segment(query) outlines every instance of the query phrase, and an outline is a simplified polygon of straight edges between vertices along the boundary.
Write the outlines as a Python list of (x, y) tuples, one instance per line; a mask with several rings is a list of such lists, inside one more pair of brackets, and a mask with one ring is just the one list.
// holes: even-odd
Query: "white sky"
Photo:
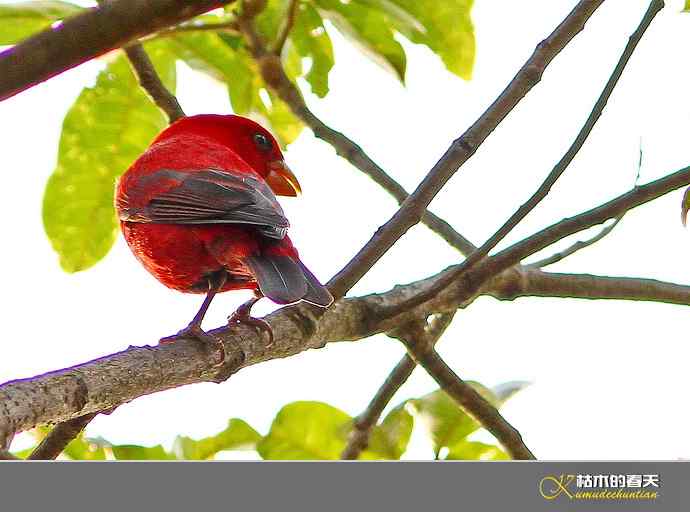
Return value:
[[(511, 303), (482, 298), (457, 316), (438, 349), (459, 375), (490, 385), (522, 379), (534, 384), (510, 401), (503, 410), (540, 459), (671, 459), (690, 456), (687, 403), (690, 314), (684, 307), (661, 304), (525, 298)], [(3, 330), (0, 381), (21, 378), (82, 362), (135, 345), (150, 344), (184, 326), (198, 308), (200, 297), (174, 293), (158, 283), (134, 260), (121, 238), (107, 258), (89, 271), (72, 275), (62, 273), (40, 223), (43, 187), (54, 166), (63, 115), (83, 86), (92, 82), (102, 64), (94, 61), (0, 104), (0, 138), (5, 180), (0, 212), (3, 219)], [(331, 94), (324, 100), (308, 97), (309, 105), (329, 124), (356, 139), (374, 158), (410, 191), (449, 145), (491, 102), (533, 50), (574, 5), (574, 0), (546, 0), (522, 2), (479, 0), (474, 10), (478, 49), (474, 79), (466, 83), (450, 74), (428, 50), (408, 44), (408, 83), (406, 89), (334, 34), (337, 64), (331, 75)], [(528, 197), (571, 143), (648, 4), (647, 0), (608, 0), (591, 19), (584, 32), (550, 65), (543, 79), (441, 193), (431, 208), (475, 242), (482, 242)], [(673, 0), (655, 20), (632, 59), (601, 120), (577, 158), (540, 207), (509, 238), (507, 244), (557, 220), (600, 203), (632, 187), (641, 141), (644, 153), (641, 184), (690, 164), (690, 104), (687, 100), (690, 15), (679, 14), (683, 1)], [(398, 343), (380, 335), (365, 342), (332, 344), (326, 348), (244, 369), (223, 385), (199, 384), (142, 398), (92, 422), (86, 433), (120, 443), (170, 444), (177, 433), (199, 437), (222, 430), (230, 417), (241, 417), (265, 434), (277, 409), (294, 400), (323, 400), (354, 415), (361, 411), (403, 352)], [(331, 148), (306, 132), (290, 147), (286, 158), (299, 177), (305, 193), (301, 198), (282, 202), (293, 225), (291, 235), (307, 263), (325, 282), (397, 208), (384, 192), (336, 156)], [(690, 283), (690, 235), (679, 222), (681, 191), (630, 213), (606, 240), (551, 268), (555, 271), (641, 276)], [(423, 226), (412, 229), (352, 292), (352, 296), (385, 289), (429, 275), (458, 260), (457, 254)], [(187, 113), (230, 111), (224, 87), (180, 67), (179, 98)], [(242, 292), (224, 294), (215, 300), (205, 325), (216, 326), (247, 296)], [(393, 402), (435, 390), (433, 380), (417, 370)], [(407, 457), (428, 458), (428, 446), (417, 436)], [(263, 300), (254, 312), (267, 313), (273, 306)]]

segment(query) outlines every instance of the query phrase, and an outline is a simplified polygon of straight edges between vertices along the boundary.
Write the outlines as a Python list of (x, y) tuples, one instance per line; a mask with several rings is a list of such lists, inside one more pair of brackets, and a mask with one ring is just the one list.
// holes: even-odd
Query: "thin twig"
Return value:
[(348, 439), (348, 443), (341, 454), (341, 460), (356, 460), (362, 452), (367, 448), (372, 428), (376, 425), (383, 411), (395, 394), (411, 375), (416, 365), (410, 356), (406, 354), (392, 370), (374, 396), (366, 408), (353, 422), (353, 428)]
[(32, 452), (27, 458), (29, 460), (53, 460), (57, 458), (71, 441), (78, 436), (98, 413), (92, 413), (59, 423), (50, 432)]
[(146, 40), (150, 40), (175, 36), (180, 34), (200, 32), (223, 32), (230, 33), (234, 35), (241, 35), (237, 26), (237, 22), (234, 20), (225, 22), (197, 24), (193, 23), (182, 24), (169, 28), (167, 28), (147, 37)]
[(450, 397), (471, 416), (477, 420), (485, 429), (492, 433), (513, 459), (524, 460), (531, 460), (535, 458), (531, 451), (525, 445), (519, 432), (503, 418), (496, 408), (492, 405), (453, 371), (438, 354), (431, 344), (419, 341), (419, 337), (411, 336), (401, 336), (400, 340), (404, 343), (413, 359), (426, 370), (429, 374)]
[(541, 250), (566, 237), (620, 216), (624, 214), (631, 209), (658, 198), (672, 190), (679, 188), (687, 184), (690, 173), (690, 166), (679, 171), (644, 185), (638, 186), (630, 191), (594, 208), (570, 218), (565, 219), (539, 231), (488, 258), (480, 270), (472, 279), (485, 276), (492, 272), (497, 273), (510, 267)]
[(535, 262), (527, 265), (528, 267), (537, 268), (542, 268), (557, 263), (579, 251), (595, 244), (600, 241), (612, 232), (621, 220), (623, 216), (620, 216), (614, 220), (614, 222), (600, 230), (596, 235), (586, 240), (581, 240), (574, 243), (570, 246), (563, 250)]
[(103, 5), (83, 12), (65, 20), (59, 26), (45, 30), (0, 53), (0, 101), (5, 99), (102, 54), (125, 45), (131, 41), (192, 18), (203, 13), (230, 3), (233, 0), (200, 0), (193, 2), (185, 0), (111, 0)]
[(264, 80), (319, 137), (332, 144), (337, 152), (363, 171), (393, 195), (403, 204), (396, 214), (382, 227), (341, 272), (328, 283), (335, 297), (343, 296), (409, 228), (425, 218), (447, 240), (462, 247), (461, 252), (468, 253), (473, 245), (454, 230), (444, 221), (426, 212), (426, 208), (436, 194), (464, 162), (472, 156), (478, 147), (512, 109), (541, 79), (543, 71), (558, 53), (584, 28), (584, 24), (604, 0), (581, 0), (554, 32), (537, 46), (533, 54), (518, 72), (513, 80), (481, 117), (455, 142), (422, 182), (412, 195), (408, 196), (405, 191), (365, 154), (359, 146), (338, 132), (325, 125), (310, 112), (299, 92), (285, 75), (280, 59), (266, 50), (251, 23), (246, 20), (239, 25), (249, 44), (250, 51), (259, 64)]
[(508, 86), (487, 110), (460, 138), (456, 140), (389, 221), (385, 223), (365, 245), (337, 275), (329, 281), (328, 286), (335, 297), (341, 297), (364, 276), (373, 265), (413, 226), (419, 222), (423, 213), (436, 195), (461, 166), (472, 156), (487, 137), (540, 80), (545, 69), (551, 61), (583, 27), (587, 19), (602, 2), (590, 0), (578, 3), (575, 8), (550, 36), (539, 44), (532, 55), (519, 71)]
[(140, 86), (145, 90), (160, 109), (164, 111), (167, 116), (170, 124), (186, 116), (177, 99), (165, 86), (159, 76), (146, 52), (141, 44), (134, 44), (125, 48), (125, 52), (137, 76)]
[(275, 41), (272, 51), (275, 55), (280, 56), (294, 24), (297, 16), (299, 4), (299, 0), (290, 0), (287, 10), (285, 19), (280, 32)]
[[(366, 408), (353, 422), (353, 429), (350, 434), (347, 444), (341, 455), (342, 460), (356, 460), (368, 444), (372, 428), (376, 425), (383, 411), (395, 394), (411, 375), (416, 365), (410, 356), (406, 354), (389, 374)], [(428, 343), (435, 344), (450, 324), (454, 316), (454, 312), (436, 316), (424, 331), (420, 331)]]
[[(460, 279), (482, 260), (488, 256), (489, 252), (513, 230), (548, 194), (551, 188), (567, 168), (586, 140), (600, 116), (610, 96), (618, 82), (629, 60), (643, 35), (657, 14), (664, 6), (664, 0), (652, 0), (639, 25), (630, 37), (622, 54), (585, 123), (570, 147), (529, 200), (520, 206), (500, 228), (483, 244), (463, 261), (454, 272), (448, 274), (444, 280), (440, 281), (423, 296), (419, 296), (412, 299), (417, 302), (402, 306), (403, 309), (408, 309), (428, 300), (455, 281)], [(390, 311), (391, 315), (397, 314)]]

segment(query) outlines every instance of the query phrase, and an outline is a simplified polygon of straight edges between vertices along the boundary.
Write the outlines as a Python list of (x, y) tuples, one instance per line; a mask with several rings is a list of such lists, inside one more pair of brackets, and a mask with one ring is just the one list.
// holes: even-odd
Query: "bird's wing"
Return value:
[(118, 205), (120, 219), (125, 221), (173, 224), (244, 224), (256, 226), (263, 234), (272, 238), (283, 239), (289, 224), (275, 196), (266, 183), (259, 179), (244, 173), (235, 173), (225, 170), (203, 169), (192, 173), (172, 170), (160, 170), (139, 178), (133, 187), (143, 189), (152, 183), (172, 183), (171, 187), (158, 194), (153, 195), (142, 207), (134, 207), (128, 204), (126, 199)]

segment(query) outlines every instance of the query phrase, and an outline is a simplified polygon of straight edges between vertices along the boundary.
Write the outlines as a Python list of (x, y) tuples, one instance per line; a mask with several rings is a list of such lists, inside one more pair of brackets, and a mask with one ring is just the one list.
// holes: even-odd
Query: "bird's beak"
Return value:
[(301, 194), (301, 187), (297, 179), (287, 165), (282, 159), (269, 163), (269, 173), (266, 178), (266, 182), (276, 195), (294, 197)]

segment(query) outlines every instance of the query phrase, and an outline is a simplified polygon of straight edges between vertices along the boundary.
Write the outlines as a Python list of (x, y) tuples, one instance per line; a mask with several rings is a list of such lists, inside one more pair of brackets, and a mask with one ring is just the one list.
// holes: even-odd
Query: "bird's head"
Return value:
[(285, 196), (296, 196), (301, 193), (301, 187), (297, 179), (285, 162), (279, 145), (271, 133), (253, 120), (244, 117), (233, 115), (219, 115), (205, 114), (182, 118), (167, 129), (158, 137), (157, 141), (175, 134), (183, 132), (192, 133), (212, 138), (227, 146), (263, 177), (276, 195)]

